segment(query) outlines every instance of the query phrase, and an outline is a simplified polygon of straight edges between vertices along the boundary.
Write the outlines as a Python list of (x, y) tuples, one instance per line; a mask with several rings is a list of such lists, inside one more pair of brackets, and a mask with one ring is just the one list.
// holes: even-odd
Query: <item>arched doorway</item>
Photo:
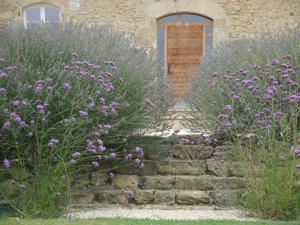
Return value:
[(158, 24), (157, 37), (157, 44), (159, 55), (166, 62), (168, 70), (168, 74), (173, 80), (172, 89), (176, 97), (179, 99), (184, 95), (190, 83), (191, 74), (197, 69), (205, 52), (210, 48), (212, 48), (213, 40), (213, 21), (206, 17), (201, 16), (197, 14), (187, 13), (177, 13), (162, 17), (157, 20)]

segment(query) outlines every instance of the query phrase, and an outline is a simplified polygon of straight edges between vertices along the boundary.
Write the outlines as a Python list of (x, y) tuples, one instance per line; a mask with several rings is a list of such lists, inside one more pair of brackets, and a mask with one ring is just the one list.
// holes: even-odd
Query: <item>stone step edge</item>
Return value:
[(228, 192), (227, 197), (221, 193), (212, 191), (209, 192), (205, 191), (172, 191), (144, 190), (136, 191), (133, 197), (129, 197), (129, 192), (118, 190), (113, 190), (109, 191), (102, 191), (85, 193), (81, 193), (78, 195), (73, 195), (73, 204), (84, 203), (86, 204), (95, 202), (100, 203), (105, 203), (126, 204), (133, 203), (139, 205), (147, 204), (182, 205), (230, 205), (230, 201), (228, 199), (233, 199), (235, 195), (238, 200), (240, 194), (233, 192)]

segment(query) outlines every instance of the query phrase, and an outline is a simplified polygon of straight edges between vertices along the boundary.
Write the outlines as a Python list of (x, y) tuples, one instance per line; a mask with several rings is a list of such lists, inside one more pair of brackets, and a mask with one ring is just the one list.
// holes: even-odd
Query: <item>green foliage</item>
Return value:
[(290, 219), (300, 214), (300, 200), (299, 189), (296, 185), (297, 179), (296, 173), (300, 167), (298, 151), (299, 147), (299, 122), (300, 78), (299, 70), (300, 62), (299, 39), (300, 29), (298, 28), (274, 37), (269, 35), (249, 40), (243, 40), (225, 44), (218, 47), (208, 54), (201, 67), (201, 71), (194, 78), (192, 86), (187, 95), (186, 100), (190, 109), (185, 122), (195, 130), (200, 130), (207, 128), (215, 131), (219, 135), (234, 141), (239, 149), (238, 156), (243, 165), (244, 176), (248, 182), (247, 188), (248, 192), (245, 196), (244, 206), (266, 217), (281, 219)]
[(70, 200), (72, 185), (77, 177), (85, 173), (91, 173), (98, 170), (108, 173), (110, 168), (130, 163), (143, 168), (143, 150), (137, 147), (132, 148), (129, 137), (147, 132), (163, 130), (169, 127), (168, 121), (169, 109), (174, 105), (167, 81), (153, 50), (140, 47), (132, 37), (128, 37), (123, 33), (112, 31), (109, 27), (63, 24), (55, 26), (38, 26), (27, 29), (9, 26), (0, 28), (0, 89), (0, 119), (1, 163), (0, 176), (14, 180), (17, 196), (12, 196), (7, 192), (8, 188), (1, 188), (1, 192), (20, 213), (27, 216), (50, 217), (57, 215)]

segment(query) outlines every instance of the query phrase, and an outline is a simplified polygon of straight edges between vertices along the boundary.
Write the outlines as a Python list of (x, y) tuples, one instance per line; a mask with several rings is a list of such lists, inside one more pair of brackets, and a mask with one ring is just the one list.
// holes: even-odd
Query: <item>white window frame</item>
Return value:
[[(25, 28), (27, 28), (27, 23), (33, 22), (49, 23), (49, 21), (47, 22), (46, 20), (45, 9), (46, 7), (50, 8), (54, 8), (58, 10), (59, 12), (59, 22), (61, 22), (61, 12), (60, 8), (54, 5), (50, 4), (34, 4), (29, 6), (28, 6), (24, 8), (23, 13), (23, 20)], [(39, 8), (40, 10), (40, 21), (27, 21), (27, 10), (32, 8)]]

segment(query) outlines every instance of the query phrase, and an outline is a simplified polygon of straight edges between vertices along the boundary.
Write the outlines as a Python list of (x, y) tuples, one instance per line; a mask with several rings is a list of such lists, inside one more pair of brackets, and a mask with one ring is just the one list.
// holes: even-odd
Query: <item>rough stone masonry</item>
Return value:
[(225, 40), (235, 39), (242, 37), (250, 37), (256, 34), (267, 32), (276, 33), (287, 27), (293, 27), (300, 23), (300, 0), (41, 0), (0, 0), (0, 23), (4, 21), (23, 22), (25, 8), (34, 4), (50, 4), (59, 8), (60, 12), (61, 21), (83, 21), (89, 23), (107, 24), (111, 25), (117, 29), (132, 33), (144, 43), (150, 44), (155, 47), (156, 43), (157, 19), (173, 13), (195, 13), (209, 18), (213, 20), (214, 29), (213, 33), (214, 43)]

